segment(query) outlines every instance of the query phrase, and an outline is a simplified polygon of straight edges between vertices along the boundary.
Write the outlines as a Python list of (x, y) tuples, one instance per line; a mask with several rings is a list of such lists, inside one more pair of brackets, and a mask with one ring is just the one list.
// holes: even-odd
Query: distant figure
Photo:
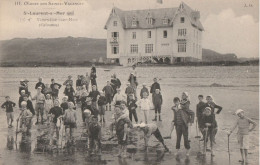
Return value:
[(114, 92), (114, 90), (110, 84), (111, 84), (110, 81), (107, 81), (107, 85), (104, 87), (102, 91), (105, 93), (106, 100), (107, 104), (106, 108), (107, 112), (108, 110), (111, 111), (111, 103), (113, 98)]
[(62, 84), (65, 85), (70, 84), (72, 88), (73, 86), (73, 82), (71, 74), (70, 76), (69, 74), (68, 79)]
[(96, 69), (95, 64), (92, 64), (91, 71), (91, 72), (96, 73)]
[(157, 89), (161, 90), (160, 85), (158, 82), (158, 79), (156, 78), (153, 79), (154, 82), (151, 87), (150, 92), (152, 94), (152, 98), (154, 94), (156, 89)]
[(137, 79), (134, 73), (131, 73), (128, 79), (128, 81), (130, 84), (130, 85), (134, 90), (134, 94), (136, 101), (137, 99), (136, 91), (138, 84)]
[[(24, 100), (27, 104), (27, 110), (28, 108), (33, 115), (34, 116), (35, 115), (35, 111), (31, 100), (30, 101), (28, 95), (25, 95), (23, 98), (23, 102)], [(21, 107), (20, 106), (20, 108), (21, 108)]]
[(42, 125), (44, 121), (43, 122), (44, 108), (45, 98), (44, 94), (41, 93), (42, 89), (43, 88), (39, 87), (37, 89), (37, 93), (32, 99), (32, 100), (36, 100), (35, 109), (37, 118), (37, 122), (35, 124), (37, 125), (39, 122), (39, 116), (41, 116), (41, 121)]
[(132, 116), (134, 117), (136, 124), (138, 123), (138, 119), (136, 110), (137, 108), (136, 100), (134, 98), (134, 94), (130, 94), (129, 97), (129, 102), (128, 100), (127, 105), (129, 112), (129, 118), (131, 121), (132, 123)]
[[(239, 109), (234, 113), (239, 117), (236, 123), (233, 128), (232, 127), (228, 134), (229, 136), (238, 126), (238, 131), (237, 136), (238, 142), (240, 146), (240, 149), (242, 160), (239, 160), (239, 162), (246, 163), (247, 165), (248, 161), (248, 158), (247, 158), (249, 146), (249, 142), (250, 138), (249, 137), (249, 133), (253, 131), (254, 130), (256, 126), (256, 122), (255, 122), (249, 118), (244, 115), (244, 111), (241, 109)], [(252, 124), (252, 128), (250, 128), (250, 124)]]
[(82, 85), (82, 78), (79, 74), (78, 76), (78, 79), (76, 81), (76, 88), (83, 86)]
[(91, 86), (96, 85), (97, 87), (96, 77), (97, 79), (96, 72), (93, 71), (95, 70), (91, 70), (90, 78), (91, 82)]
[(96, 85), (94, 85), (92, 86), (92, 90), (89, 94), (89, 97), (93, 98), (92, 99), (92, 107), (93, 105), (96, 109), (97, 107), (97, 101), (100, 96), (100, 94), (98, 90), (97, 89)]
[(105, 116), (104, 118), (106, 107), (107, 102), (104, 92), (101, 91), (100, 94), (100, 96), (98, 100), (98, 107), (100, 118), (100, 122), (105, 122)]
[(42, 89), (41, 93), (42, 92), (43, 93), (45, 88), (45, 84), (42, 82), (42, 78), (40, 76), (39, 79), (37, 80), (39, 80), (37, 84), (36, 82), (35, 89), (38, 89), (38, 87), (41, 87)]
[(83, 74), (81, 80), (82, 78), (82, 83), (81, 81), (83, 87), (84, 86), (85, 86), (87, 91), (89, 89), (90, 79), (90, 75), (89, 77), (88, 72), (86, 72), (86, 76), (83, 76)]
[(25, 94), (28, 94), (26, 95), (31, 96), (31, 94), (28, 89), (28, 82), (30, 82), (26, 79), (22, 79), (21, 81), (20, 79), (19, 93), (21, 96), (21, 91), (24, 90), (25, 92)]
[(163, 121), (161, 119), (161, 109), (163, 101), (163, 99), (159, 89), (156, 89), (154, 94), (153, 101), (152, 99), (155, 111), (155, 119), (154, 117), (153, 121), (157, 121), (157, 113), (159, 116), (159, 121)]
[(68, 95), (68, 102), (72, 102), (75, 103), (74, 99), (75, 91), (71, 85), (71, 84), (68, 83), (66, 86), (65, 91), (64, 89), (64, 93), (67, 97)]
[(147, 88), (145, 83), (141, 84), (143, 85), (143, 87), (140, 92), (140, 96), (142, 100), (143, 96), (143, 94), (145, 91), (148, 95), (149, 97), (149, 92), (148, 88)]
[(121, 82), (117, 77), (115, 73), (111, 76), (111, 85), (113, 89), (114, 93), (113, 94), (113, 98), (116, 93), (116, 89), (121, 87)]
[[(203, 133), (202, 128), (203, 126), (201, 122), (202, 122), (202, 118), (204, 110), (206, 106), (206, 104), (203, 100), (203, 95), (198, 95), (198, 98), (199, 102), (196, 107), (196, 117), (197, 117), (196, 121), (198, 124), (199, 129), (201, 132), (202, 133)], [(200, 140), (202, 141), (205, 139), (203, 138)]]

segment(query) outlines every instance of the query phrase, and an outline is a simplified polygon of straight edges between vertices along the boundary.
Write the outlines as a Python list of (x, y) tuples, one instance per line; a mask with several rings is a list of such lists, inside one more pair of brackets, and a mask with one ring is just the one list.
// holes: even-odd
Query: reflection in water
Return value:
[(31, 151), (31, 133), (22, 133), (21, 141), (20, 142), (19, 147), (21, 152), (25, 152), (30, 153)]
[(7, 138), (7, 145), (6, 145), (8, 150), (13, 150), (14, 148), (14, 137), (12, 135), (8, 135)]

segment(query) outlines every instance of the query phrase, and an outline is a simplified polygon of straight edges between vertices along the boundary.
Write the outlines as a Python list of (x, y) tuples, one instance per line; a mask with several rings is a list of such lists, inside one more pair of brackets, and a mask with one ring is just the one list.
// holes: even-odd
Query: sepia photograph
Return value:
[(52, 164), (121, 165), (176, 165), (259, 165), (259, 0), (55, 0), (0, 0), (0, 155), (0, 165), (47, 165)]

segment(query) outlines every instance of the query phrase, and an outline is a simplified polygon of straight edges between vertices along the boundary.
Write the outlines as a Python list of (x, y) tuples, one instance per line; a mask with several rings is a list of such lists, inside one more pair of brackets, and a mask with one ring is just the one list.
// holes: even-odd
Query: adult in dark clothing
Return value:
[(56, 83), (54, 79), (51, 79), (51, 83), (50, 88), (51, 86), (52, 92), (55, 88), (55, 85), (59, 87), (57, 88), (60, 89), (62, 85), (57, 83)]
[(21, 91), (24, 90), (25, 91), (25, 95), (26, 93), (29, 97), (31, 94), (28, 89), (28, 83), (29, 81), (25, 79), (26, 80), (21, 80), (20, 83), (19, 89), (19, 93), (21, 96)]
[(152, 94), (154, 94), (156, 89), (160, 89), (161, 91), (160, 84), (156, 81), (158, 81), (157, 78), (154, 78), (153, 80), (154, 82), (151, 87), (150, 92)]
[[(32, 101), (30, 100), (29, 99), (27, 95), (26, 94), (23, 98), (23, 101), (27, 102), (27, 109), (29, 109), (32, 114), (35, 115), (35, 112)], [(20, 106), (20, 108), (21, 108), (21, 107)]]
[(90, 78), (92, 87), (94, 85), (98, 86), (97, 85), (96, 78), (97, 78), (96, 74), (92, 69), (91, 71)]
[(206, 104), (207, 103), (203, 102), (203, 95), (200, 95), (198, 96), (199, 102), (196, 107), (196, 115), (199, 129), (200, 129), (201, 132), (202, 130), (202, 119), (201, 121), (203, 114), (203, 112), (206, 106)]
[(74, 98), (75, 92), (75, 91), (71, 85), (69, 84), (67, 84), (65, 89), (64, 92), (65, 95), (68, 96), (68, 102), (73, 102), (75, 104)]
[(81, 87), (82, 85), (82, 80), (80, 75), (78, 75), (78, 79), (76, 81), (76, 87)]
[(40, 87), (42, 88), (41, 92), (43, 93), (43, 92), (45, 88), (45, 86), (43, 82), (42, 83), (42, 79), (41, 76), (38, 80), (40, 81), (37, 83), (36, 82), (35, 89), (39, 89), (37, 88)]
[(121, 87), (121, 82), (116, 76), (116, 74), (113, 74), (111, 77), (111, 85), (113, 89), (113, 93), (114, 91), (113, 96), (115, 95), (117, 90), (116, 89)]

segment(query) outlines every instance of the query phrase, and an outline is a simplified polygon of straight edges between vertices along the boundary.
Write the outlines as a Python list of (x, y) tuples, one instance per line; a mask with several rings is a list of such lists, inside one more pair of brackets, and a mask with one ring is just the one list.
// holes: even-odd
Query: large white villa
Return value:
[(200, 12), (192, 9), (183, 2), (178, 7), (174, 8), (148, 9), (142, 10), (123, 11), (115, 7), (114, 6), (106, 23), (105, 28), (107, 31), (107, 58), (118, 61), (122, 65), (132, 65), (141, 62), (160, 62), (171, 63), (202, 60), (202, 32), (204, 29), (200, 21)]

